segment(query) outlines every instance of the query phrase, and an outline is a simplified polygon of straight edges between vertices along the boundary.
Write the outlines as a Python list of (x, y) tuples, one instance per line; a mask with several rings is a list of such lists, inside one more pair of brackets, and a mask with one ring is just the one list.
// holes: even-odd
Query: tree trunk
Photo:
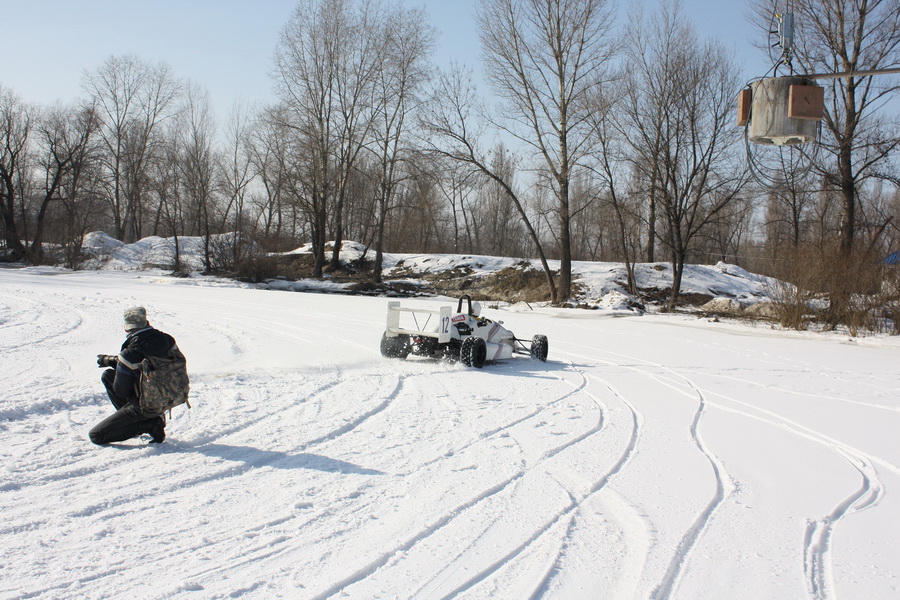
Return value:
[(568, 176), (560, 182), (559, 191), (559, 222), (560, 266), (559, 285), (556, 296), (553, 300), (554, 304), (561, 304), (567, 302), (571, 295), (571, 270), (572, 258), (570, 229), (571, 225), (571, 217), (569, 209), (569, 185)]
[(6, 242), (8, 248), (13, 254), (13, 258), (18, 259), (23, 259), (26, 255), (26, 249), (21, 240), (15, 218), (15, 188), (11, 177), (4, 172), (0, 174), (3, 180), (3, 185), (5, 189), (5, 204), (3, 210), (4, 225)]
[(652, 263), (655, 262), (655, 249), (656, 227), (656, 177), (654, 173), (651, 182), (648, 209), (648, 234), (646, 246), (646, 262)]
[(685, 253), (682, 251), (673, 251), (672, 256), (673, 280), (670, 296), (667, 306), (667, 311), (673, 311), (676, 306), (677, 300), (680, 294), (680, 287), (682, 282), (685, 260)]
[(342, 247), (343, 237), (343, 216), (344, 198), (345, 194), (342, 189), (338, 195), (335, 210), (335, 220), (334, 245), (328, 268), (331, 273), (340, 269), (340, 252)]
[(838, 165), (840, 179), (839, 184), (842, 201), (842, 218), (840, 236), (840, 245), (843, 252), (848, 255), (853, 249), (855, 228), (856, 186), (852, 171), (851, 156), (851, 149), (846, 146), (840, 150)]
[(381, 283), (383, 280), (382, 274), (383, 268), (383, 251), (384, 231), (387, 211), (384, 201), (382, 200), (379, 207), (379, 215), (378, 222), (376, 226), (376, 231), (375, 246), (376, 252), (374, 262), (371, 273), (372, 279), (375, 283)]

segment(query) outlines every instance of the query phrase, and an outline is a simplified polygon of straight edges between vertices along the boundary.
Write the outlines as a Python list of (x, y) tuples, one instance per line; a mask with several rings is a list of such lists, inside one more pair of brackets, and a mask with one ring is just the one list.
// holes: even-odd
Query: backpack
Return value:
[(186, 368), (186, 359), (177, 346), (173, 346), (166, 357), (146, 357), (141, 363), (139, 406), (142, 414), (149, 418), (163, 415), (167, 411), (171, 413), (171, 409), (184, 403), (190, 408), (188, 400), (189, 390), (189, 379)]

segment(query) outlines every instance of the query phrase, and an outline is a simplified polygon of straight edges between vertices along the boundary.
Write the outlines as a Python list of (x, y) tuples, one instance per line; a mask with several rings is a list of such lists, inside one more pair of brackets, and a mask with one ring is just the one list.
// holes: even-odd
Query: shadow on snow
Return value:
[(266, 466), (281, 469), (309, 469), (337, 473), (367, 475), (384, 475), (381, 471), (365, 468), (355, 464), (314, 454), (307, 453), (289, 454), (291, 453), (263, 450), (247, 446), (237, 446), (214, 443), (210, 443), (191, 448), (201, 454), (230, 461), (243, 463), (249, 467), (257, 468)]

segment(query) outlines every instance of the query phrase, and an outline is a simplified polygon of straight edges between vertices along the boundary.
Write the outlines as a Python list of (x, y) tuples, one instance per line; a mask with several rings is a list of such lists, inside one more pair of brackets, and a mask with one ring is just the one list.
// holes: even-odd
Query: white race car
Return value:
[(380, 347), (381, 353), (384, 357), (405, 359), (409, 355), (458, 360), (467, 366), (481, 368), (485, 362), (512, 358), (514, 354), (524, 354), (541, 361), (546, 361), (548, 353), (548, 341), (546, 335), (536, 335), (529, 341), (516, 338), (512, 332), (502, 326), (502, 322), (480, 317), (481, 306), (468, 295), (462, 295), (454, 313), (451, 306), (444, 306), (437, 310), (401, 307), (399, 302), (389, 302), (386, 329), (382, 337)]

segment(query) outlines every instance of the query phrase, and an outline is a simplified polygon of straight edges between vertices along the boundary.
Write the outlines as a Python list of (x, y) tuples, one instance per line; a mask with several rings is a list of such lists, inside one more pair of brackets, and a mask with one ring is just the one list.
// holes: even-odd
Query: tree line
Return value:
[[(900, 137), (897, 118), (882, 109), (898, 92), (897, 78), (851, 77), (828, 80), (826, 116), (817, 152), (780, 152), (784, 176), (764, 187), (750, 178), (742, 130), (735, 125), (736, 95), (743, 85), (737, 60), (718, 39), (700, 39), (676, 3), (663, 2), (655, 13), (619, 22), (609, 0), (481, 0), (477, 20), (489, 89), (477, 89), (471, 69), (456, 65), (438, 70), (433, 61), (436, 34), (423, 10), (377, 0), (300, 0), (282, 31), (272, 66), (277, 101), (268, 106), (236, 106), (220, 124), (202, 85), (179, 79), (166, 64), (153, 64), (135, 56), (113, 56), (83, 77), (83, 97), (68, 104), (31, 106), (0, 84), (0, 207), (6, 256), (16, 261), (45, 262), (48, 243), (65, 249), (65, 264), (77, 266), (84, 234), (100, 229), (127, 243), (151, 235), (203, 237), (208, 272), (234, 265), (260, 251), (284, 251), (309, 242), (316, 276), (341, 268), (337, 255), (343, 240), (355, 240), (370, 249), (370, 278), (380, 282), (384, 252), (471, 253), (540, 258), (553, 301), (563, 303), (573, 296), (572, 261), (624, 261), (632, 291), (638, 292), (632, 266), (637, 262), (669, 261), (674, 275), (669, 307), (676, 305), (684, 264), (728, 261), (761, 273), (780, 274), (800, 249), (819, 248), (822, 256), (873, 256), (900, 248), (900, 174), (896, 160)], [(847, 3), (836, 0), (794, 0), (799, 43), (795, 59), (810, 70), (851, 71), (900, 65), (900, 0)], [(213, 247), (214, 234), (231, 233), (227, 248)], [(770, 2), (758, 1), (759, 14), (770, 14)], [(760, 18), (761, 39), (772, 24)]]

